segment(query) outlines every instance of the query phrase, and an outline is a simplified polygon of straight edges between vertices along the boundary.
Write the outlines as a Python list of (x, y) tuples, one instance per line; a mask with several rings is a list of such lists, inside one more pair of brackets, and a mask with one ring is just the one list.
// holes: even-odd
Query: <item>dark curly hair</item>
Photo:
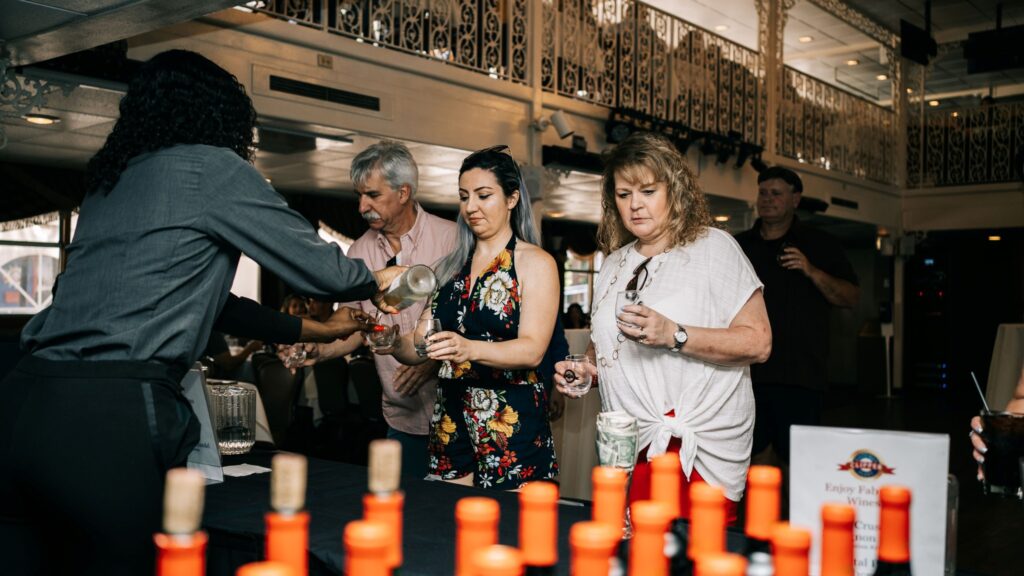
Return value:
[(103, 146), (89, 162), (87, 170), (87, 188), (88, 192), (108, 191), (114, 187), (130, 159), (138, 155), (182, 144), (202, 144), (230, 149), (250, 163), (253, 156), (253, 131), (256, 120), (256, 112), (244, 88), (234, 76), (200, 54), (184, 50), (171, 50), (156, 55), (141, 66), (129, 85), (127, 92), (120, 102), (120, 117)]

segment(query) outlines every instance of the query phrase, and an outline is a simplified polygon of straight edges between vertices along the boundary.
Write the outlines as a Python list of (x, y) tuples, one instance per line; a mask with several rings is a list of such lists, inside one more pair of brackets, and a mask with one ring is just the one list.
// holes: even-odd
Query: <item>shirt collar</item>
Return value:
[[(414, 203), (414, 209), (416, 212), (416, 217), (413, 226), (405, 233), (400, 238), (403, 248), (407, 246), (405, 240), (409, 240), (408, 247), (411, 248), (418, 245), (421, 236), (425, 227), (426, 215), (421, 205)], [(378, 245), (384, 252), (390, 256), (397, 256), (397, 254), (391, 254), (391, 248), (384, 234), (379, 231), (374, 231), (376, 234), (376, 240)]]

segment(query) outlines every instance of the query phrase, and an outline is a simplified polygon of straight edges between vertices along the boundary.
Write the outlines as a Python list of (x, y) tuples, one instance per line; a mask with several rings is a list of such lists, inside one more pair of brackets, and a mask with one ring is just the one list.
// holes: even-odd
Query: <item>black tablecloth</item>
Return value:
[[(451, 575), (454, 571), (455, 535), (454, 509), (457, 499), (469, 496), (485, 496), (495, 498), (500, 503), (499, 543), (515, 546), (518, 542), (518, 494), (407, 478), (403, 483), (405, 498), (403, 537), (404, 564), (401, 571), (404, 576), (429, 575)], [(263, 559), (264, 531), (264, 515), (269, 509), (269, 473), (237, 478), (226, 478), (225, 483), (207, 487), (204, 526), (210, 535), (207, 574), (211, 576), (233, 576), (239, 565)], [(344, 564), (343, 529), (348, 522), (362, 517), (362, 495), (366, 492), (367, 468), (315, 459), (310, 459), (306, 509), (310, 512), (310, 576), (341, 574)], [(590, 505), (559, 505), (559, 574), (569, 574), (569, 531), (571, 524), (592, 518)], [(243, 456), (226, 458), (225, 465), (246, 463), (269, 467), (272, 453), (254, 453)], [(740, 551), (744, 542), (742, 534), (730, 530), (728, 541), (729, 550)]]

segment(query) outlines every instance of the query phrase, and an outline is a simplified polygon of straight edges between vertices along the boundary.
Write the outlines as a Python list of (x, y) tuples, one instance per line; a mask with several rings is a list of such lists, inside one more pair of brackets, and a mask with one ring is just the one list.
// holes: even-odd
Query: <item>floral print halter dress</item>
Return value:
[[(536, 369), (506, 370), (469, 362), (457, 364), (445, 360), (439, 371), (440, 380), (431, 425), (429, 444), (429, 472), (447, 480), (460, 478), (474, 472), (474, 485), (485, 488), (514, 489), (527, 481), (551, 478), (557, 476), (557, 465), (547, 411), (548, 395)], [(518, 338), (521, 296), (514, 263), (516, 239), (513, 235), (506, 247), (473, 283), (471, 276), (472, 254), (467, 260), (461, 271), (438, 291), (433, 302), (433, 317), (440, 319), (444, 330), (457, 332), (467, 339), (494, 342), (512, 340)]]

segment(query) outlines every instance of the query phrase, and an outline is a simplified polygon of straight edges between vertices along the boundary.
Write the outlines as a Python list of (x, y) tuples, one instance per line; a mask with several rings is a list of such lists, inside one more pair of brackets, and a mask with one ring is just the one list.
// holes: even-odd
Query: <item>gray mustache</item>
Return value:
[(361, 214), (362, 218), (367, 221), (370, 222), (381, 219), (381, 216), (376, 212), (372, 210)]

